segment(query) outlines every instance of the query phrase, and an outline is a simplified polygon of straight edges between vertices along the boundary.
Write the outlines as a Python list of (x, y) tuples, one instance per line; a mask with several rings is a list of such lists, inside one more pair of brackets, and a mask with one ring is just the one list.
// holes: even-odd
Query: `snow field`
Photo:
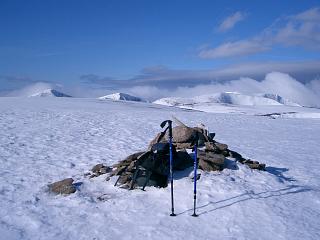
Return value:
[[(0, 98), (0, 105), (0, 239), (197, 239), (319, 239), (320, 228), (318, 222), (320, 215), (319, 149), (320, 135), (320, 123), (318, 119), (282, 118), (272, 119), (265, 117), (242, 114), (214, 113), (206, 113), (142, 103), (115, 102), (90, 99), (62, 99)], [(147, 188), (145, 192), (139, 190), (129, 191), (114, 187), (115, 177), (106, 183), (104, 175), (93, 179), (87, 179), (82, 175), (98, 163), (113, 164), (134, 152), (146, 149), (150, 140), (161, 130), (159, 124), (173, 115), (191, 127), (201, 122), (207, 125), (210, 131), (216, 132), (216, 140), (229, 144), (229, 148), (239, 152), (245, 157), (254, 159), (267, 164), (267, 172), (255, 171), (229, 160), (227, 169), (221, 172), (203, 173), (198, 183), (198, 218), (192, 218), (193, 194), (193, 184), (189, 176), (193, 169), (175, 173), (175, 209), (178, 217), (169, 217), (170, 207), (170, 188), (163, 189)], [(57, 196), (47, 193), (46, 184), (72, 176), (78, 183), (78, 192), (69, 196)], [(105, 201), (96, 200), (103, 195)]]

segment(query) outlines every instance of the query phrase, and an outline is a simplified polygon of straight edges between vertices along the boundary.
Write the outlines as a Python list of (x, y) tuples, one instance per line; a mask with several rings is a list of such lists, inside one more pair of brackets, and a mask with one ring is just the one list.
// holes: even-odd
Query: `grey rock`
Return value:
[(165, 136), (161, 139), (159, 139), (161, 135), (161, 133), (158, 133), (154, 139), (150, 141), (152, 142), (149, 143), (148, 150), (149, 150), (151, 149), (153, 145), (159, 142), (166, 142), (168, 141), (166, 137)]
[(194, 145), (191, 143), (174, 143), (174, 144), (177, 150), (178, 148), (178, 150), (185, 149), (192, 149)]
[(104, 167), (104, 165), (100, 163), (100, 164), (95, 165), (91, 170), (93, 173), (97, 173), (101, 170), (100, 169)]
[(119, 167), (113, 171), (111, 172), (110, 176), (120, 175), (125, 171), (127, 167), (125, 166), (121, 166)]
[(174, 142), (178, 143), (182, 143), (191, 142), (193, 141), (197, 131), (195, 129), (188, 127), (181, 126), (177, 126), (172, 129), (173, 139)]
[(221, 151), (226, 151), (228, 149), (228, 145), (227, 144), (223, 144), (218, 142), (216, 142), (214, 143), (217, 148)]
[(211, 171), (220, 171), (224, 168), (222, 166), (214, 164), (214, 163), (208, 161), (202, 160), (204, 159), (199, 159), (199, 161), (198, 165), (199, 169), (200, 169), (204, 171), (210, 172)]
[(131, 174), (124, 174), (120, 176), (118, 183), (121, 184), (130, 183), (132, 178)]
[(216, 147), (214, 143), (209, 142), (205, 142), (205, 151), (216, 152), (217, 152), (218, 148)]
[(100, 174), (100, 175), (108, 173), (112, 171), (112, 168), (105, 166), (101, 168), (99, 172)]
[(235, 159), (238, 160), (238, 161), (243, 159), (242, 155), (235, 151), (229, 150), (229, 153), (230, 157)]
[(90, 170), (94, 173), (88, 177), (90, 178), (97, 177), (104, 174), (108, 173), (112, 171), (112, 168), (109, 167), (102, 164), (98, 164), (94, 166), (94, 167)]
[(230, 156), (229, 151), (222, 151), (224, 152), (220, 153), (226, 157), (229, 157)]
[[(173, 142), (177, 148), (178, 149), (188, 148), (192, 148), (193, 144), (194, 144), (194, 140), (197, 134), (198, 134), (199, 140), (199, 145), (204, 145), (205, 141), (206, 142), (210, 140), (205, 136), (204, 131), (203, 129), (197, 127), (193, 128), (185, 126), (175, 126), (177, 127), (173, 127), (172, 131), (173, 137)], [(148, 149), (152, 149), (151, 148), (155, 143), (160, 142), (167, 142), (168, 140), (168, 134), (167, 132), (161, 140), (160, 138), (161, 134), (159, 133), (150, 143)]]
[(68, 178), (63, 180), (62, 180), (48, 185), (50, 191), (57, 194), (70, 194), (76, 192), (76, 188), (73, 184), (74, 180), (72, 178)]
[(263, 170), (265, 170), (266, 165), (265, 164), (255, 163), (244, 163), (252, 169)]
[(199, 159), (201, 159), (205, 161), (210, 162), (217, 165), (223, 166), (225, 162), (225, 156), (221, 154), (217, 154), (210, 152), (199, 151), (198, 154)]

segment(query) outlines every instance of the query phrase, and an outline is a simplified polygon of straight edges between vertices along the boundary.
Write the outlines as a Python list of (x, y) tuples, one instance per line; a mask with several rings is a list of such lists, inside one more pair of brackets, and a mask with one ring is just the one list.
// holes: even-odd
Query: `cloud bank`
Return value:
[(201, 84), (207, 84), (215, 82), (221, 82), (228, 81), (242, 77), (250, 77), (261, 81), (267, 73), (275, 71), (288, 73), (295, 78), (304, 83), (312, 80), (320, 76), (320, 61), (299, 61), (297, 62), (249, 62), (231, 65), (213, 69), (195, 70), (177, 69), (173, 69), (162, 66), (156, 66), (143, 69), (140, 74), (129, 79), (118, 80), (93, 74), (87, 74), (80, 77), (82, 83), (98, 88), (101, 87), (109, 89), (129, 87), (151, 85), (157, 87), (170, 89), (185, 86), (189, 87)]
[(35, 94), (47, 89), (54, 89), (58, 90), (62, 89), (62, 86), (57, 84), (50, 83), (44, 82), (36, 82), (32, 84), (17, 90), (12, 91), (6, 96), (13, 97), (27, 97), (33, 94)]
[(117, 92), (123, 92), (152, 101), (162, 97), (175, 96), (185, 97), (229, 91), (235, 91), (248, 94), (255, 93), (271, 93), (278, 94), (302, 105), (319, 107), (320, 102), (319, 98), (320, 90), (320, 61), (305, 61), (301, 62), (250, 62), (226, 66), (221, 68), (198, 70), (171, 69), (164, 66), (154, 66), (142, 69), (141, 73), (129, 79), (115, 79), (108, 77), (91, 74), (81, 75), (79, 84), (66, 85), (62, 86), (55, 84), (42, 82), (31, 85), (20, 90), (11, 92), (9, 96), (28, 96), (48, 88), (53, 88), (76, 97), (98, 97)]
[(120, 91), (144, 98), (151, 101), (159, 98), (171, 96), (179, 96), (181, 97), (194, 96), (219, 92), (232, 91), (236, 91), (249, 94), (254, 93), (274, 93), (306, 106), (319, 106), (320, 82), (320, 61), (305, 61), (303, 62), (250, 62), (222, 67), (222, 68), (203, 70), (179, 70), (167, 68), (164, 66), (156, 66), (143, 69), (140, 74), (130, 79), (120, 80), (114, 80), (108, 77), (102, 77), (91, 74), (88, 79), (85, 75), (81, 79), (91, 88), (90, 91), (86, 90), (86, 95), (88, 92), (103, 95), (117, 91)]
[(191, 87), (179, 87), (173, 90), (164, 89), (152, 86), (138, 86), (130, 88), (125, 88), (121, 90), (137, 96), (146, 98), (150, 100), (154, 100), (159, 98), (171, 96), (180, 97), (189, 97), (228, 91), (244, 93), (245, 94), (268, 93), (277, 94), (292, 101), (300, 104), (304, 106), (316, 107), (320, 107), (320, 80), (316, 79), (306, 84), (301, 83), (287, 74), (278, 72), (271, 72), (266, 75), (264, 79), (260, 81), (250, 78), (243, 77), (239, 79), (230, 81), (223, 83), (202, 84)]
[[(179, 86), (167, 88), (163, 81), (155, 80), (134, 81), (129, 84), (130, 80), (125, 80), (124, 83), (120, 83), (111, 87), (108, 84), (108, 77), (102, 82), (103, 78), (100, 79), (99, 84), (95, 86), (91, 85), (64, 86), (40, 82), (31, 85), (20, 90), (13, 91), (9, 96), (28, 96), (42, 91), (49, 88), (53, 88), (76, 97), (97, 97), (116, 92), (123, 92), (152, 101), (165, 97), (189, 97), (222, 92), (238, 92), (246, 94), (269, 93), (277, 94), (292, 101), (304, 106), (315, 107), (320, 107), (320, 79), (319, 77), (305, 83), (299, 81), (288, 74), (277, 72), (270, 72), (261, 79), (256, 79), (248, 77), (242, 77), (232, 80), (225, 81), (207, 82), (190, 85), (182, 84)], [(158, 85), (153, 84), (154, 82), (163, 83)], [(112, 79), (112, 84), (117, 81)]]

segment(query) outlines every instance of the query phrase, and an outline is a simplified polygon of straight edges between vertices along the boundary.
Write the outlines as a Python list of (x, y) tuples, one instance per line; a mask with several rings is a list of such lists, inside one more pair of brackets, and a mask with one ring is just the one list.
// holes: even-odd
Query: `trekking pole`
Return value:
[(163, 122), (162, 122), (160, 126), (163, 128), (166, 124), (167, 122), (168, 124), (168, 126), (166, 130), (165, 131), (169, 129), (169, 140), (170, 158), (170, 172), (171, 190), (171, 212), (170, 216), (176, 216), (176, 214), (174, 212), (174, 205), (173, 188), (173, 161), (172, 144), (172, 122), (171, 120), (167, 120)]
[(194, 211), (192, 215), (194, 217), (198, 217), (198, 215), (196, 213), (196, 192), (197, 176), (197, 155), (198, 139), (198, 134), (197, 134), (195, 139), (194, 152)]
[(172, 121), (170, 121), (168, 122), (169, 126), (169, 139), (170, 155), (170, 171), (171, 187), (171, 212), (170, 216), (176, 216), (174, 212), (174, 207), (173, 190), (173, 161), (172, 144)]

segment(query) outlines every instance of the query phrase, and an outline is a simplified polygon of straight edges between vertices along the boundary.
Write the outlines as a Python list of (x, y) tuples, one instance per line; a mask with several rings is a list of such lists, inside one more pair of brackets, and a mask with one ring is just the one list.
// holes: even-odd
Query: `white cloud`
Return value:
[[(114, 90), (108, 89), (108, 91), (118, 91), (128, 93), (152, 101), (164, 97), (176, 96), (187, 97), (220, 92), (232, 91), (241, 92), (246, 94), (263, 93), (274, 93), (303, 105), (320, 107), (320, 78), (318, 77), (320, 73), (320, 61), (310, 61), (308, 62), (264, 62), (258, 63), (252, 62), (228, 66), (219, 69), (203, 70), (176, 70), (167, 68), (163, 66), (150, 67), (143, 70), (142, 74), (130, 79), (124, 80), (126, 84), (119, 83), (118, 87)], [(291, 74), (282, 73), (280, 72), (286, 72)], [(106, 94), (99, 94), (101, 96)]]
[[(192, 86), (200, 84), (207, 84), (213, 81), (223, 81), (235, 79), (241, 77), (248, 77), (261, 79), (269, 72), (276, 71), (289, 73), (291, 75), (303, 81), (310, 81), (318, 75), (320, 74), (320, 61), (308, 61), (286, 62), (247, 62), (239, 64), (229, 65), (218, 68), (211, 69), (195, 70), (173, 69), (162, 67), (160, 72), (157, 68), (148, 68), (148, 71), (143, 70), (143, 73), (131, 79), (124, 80), (125, 84), (120, 85), (123, 81), (119, 82), (118, 87), (126, 86), (147, 85), (159, 86), (163, 88), (167, 86), (171, 88), (181, 86)], [(115, 84), (115, 81), (111, 82)]]
[(226, 57), (241, 56), (265, 51), (269, 49), (268, 45), (264, 45), (258, 40), (242, 40), (244, 41), (231, 42), (227, 42), (215, 48), (209, 49), (204, 49), (200, 51), (199, 56), (202, 58), (215, 58)]
[(231, 42), (222, 43), (221, 45), (211, 48), (202, 49), (199, 53), (199, 57), (204, 58), (219, 58), (228, 57), (249, 55), (269, 50), (278, 45), (286, 47), (295, 46), (307, 49), (320, 50), (320, 8), (313, 8), (292, 16), (285, 17), (276, 21), (269, 27), (265, 29), (260, 33), (252, 38)]
[(319, 12), (320, 10), (317, 6), (316, 8), (312, 8), (308, 10), (303, 12), (296, 15), (291, 16), (290, 18), (298, 20), (309, 21), (320, 21), (320, 16)]
[(147, 100), (153, 100), (161, 98), (165, 96), (172, 96), (172, 94), (174, 91), (168, 89), (152, 86), (136, 86), (134, 87), (121, 89), (120, 91), (136, 96), (141, 97)]
[(319, 95), (320, 97), (320, 77), (319, 77), (315, 79), (306, 84), (306, 86), (314, 92), (314, 94)]
[(38, 93), (44, 90), (52, 88), (58, 89), (58, 88), (62, 87), (60, 86), (59, 85), (50, 83), (42, 82), (36, 82), (36, 83), (29, 85), (21, 89), (12, 91), (8, 96), (13, 96), (26, 97), (36, 93)]
[(320, 8), (315, 8), (308, 10), (299, 14), (289, 17), (284, 27), (278, 29), (274, 37), (274, 41), (281, 44), (288, 46), (299, 46), (303, 47), (307, 49), (316, 49), (320, 50)]
[(223, 21), (219, 26), (218, 29), (220, 32), (224, 32), (229, 30), (233, 28), (237, 23), (245, 19), (246, 15), (246, 14), (239, 11), (238, 11), (233, 14), (229, 16), (225, 19)]
[(289, 73), (289, 74), (303, 83), (308, 82), (320, 75), (320, 61), (300, 61), (296, 62), (247, 62), (239, 64), (229, 65), (218, 68), (210, 69), (193, 70), (179, 69), (173, 69), (162, 66), (155, 66), (142, 69), (141, 74), (128, 79), (116, 80), (108, 77), (89, 74), (81, 76), (82, 85), (69, 87), (67, 92), (73, 96), (98, 97), (116, 91), (123, 89), (127, 90), (130, 89), (132, 94), (137, 95), (137, 93), (142, 92), (144, 97), (152, 97), (156, 92), (158, 97), (157, 89), (162, 89), (162, 94), (166, 93), (168, 89), (176, 89), (180, 87), (191, 87), (199, 85), (206, 85), (215, 82), (223, 82), (242, 77), (247, 77), (261, 80), (269, 72), (276, 71)]

